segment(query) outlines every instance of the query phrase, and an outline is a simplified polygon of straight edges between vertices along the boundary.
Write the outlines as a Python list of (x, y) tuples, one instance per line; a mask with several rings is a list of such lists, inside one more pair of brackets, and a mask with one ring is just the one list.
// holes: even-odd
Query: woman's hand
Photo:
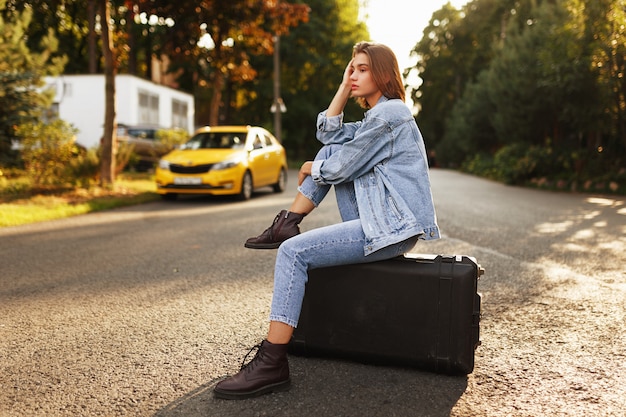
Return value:
[(354, 72), (353, 64), (353, 60), (350, 60), (344, 71), (343, 78), (341, 83), (326, 112), (327, 117), (330, 117), (338, 115), (342, 113), (345, 106), (351, 95), (351, 88), (352, 82), (351, 77)]
[(352, 82), (350, 78), (354, 71), (353, 64), (354, 59), (352, 59), (345, 68), (343, 76), (342, 85), (345, 86), (350, 87)]
[(304, 180), (306, 177), (311, 175), (311, 170), (313, 163), (312, 161), (308, 161), (304, 162), (300, 169), (298, 173), (298, 185), (301, 185)]

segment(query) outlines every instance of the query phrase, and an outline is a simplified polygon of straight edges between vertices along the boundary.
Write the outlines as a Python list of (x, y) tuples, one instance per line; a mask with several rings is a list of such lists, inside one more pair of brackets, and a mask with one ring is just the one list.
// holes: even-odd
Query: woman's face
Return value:
[(352, 72), (350, 76), (352, 96), (365, 98), (371, 108), (375, 105), (382, 94), (373, 79), (370, 64), (369, 57), (364, 53), (357, 53), (353, 59), (351, 64)]

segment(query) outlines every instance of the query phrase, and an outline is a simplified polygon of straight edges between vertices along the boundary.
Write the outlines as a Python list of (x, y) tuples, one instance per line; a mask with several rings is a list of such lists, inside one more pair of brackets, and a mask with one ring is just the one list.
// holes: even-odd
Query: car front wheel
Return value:
[(252, 177), (249, 171), (246, 171), (242, 179), (241, 190), (239, 194), (239, 199), (244, 201), (250, 199), (252, 195), (253, 189)]
[(281, 168), (277, 182), (272, 186), (275, 193), (280, 193), (284, 192), (286, 188), (287, 176), (285, 169)]

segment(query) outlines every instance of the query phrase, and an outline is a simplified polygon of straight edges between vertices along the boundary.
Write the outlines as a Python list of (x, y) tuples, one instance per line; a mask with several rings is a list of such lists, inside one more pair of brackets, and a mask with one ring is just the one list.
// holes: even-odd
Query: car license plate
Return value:
[(174, 180), (174, 184), (181, 185), (196, 185), (201, 184), (201, 178), (193, 177), (175, 177)]

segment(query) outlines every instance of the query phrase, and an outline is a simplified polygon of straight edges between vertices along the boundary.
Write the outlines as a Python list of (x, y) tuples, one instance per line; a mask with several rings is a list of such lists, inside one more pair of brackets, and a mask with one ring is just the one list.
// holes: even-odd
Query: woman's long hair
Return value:
[[(356, 44), (353, 49), (353, 58), (359, 53), (364, 53), (368, 56), (370, 63), (370, 69), (372, 72), (372, 78), (383, 95), (389, 99), (400, 99), (405, 102), (405, 91), (396, 56), (390, 48), (382, 44), (362, 41)], [(361, 107), (368, 109), (372, 107), (363, 97), (357, 97), (356, 100)]]

